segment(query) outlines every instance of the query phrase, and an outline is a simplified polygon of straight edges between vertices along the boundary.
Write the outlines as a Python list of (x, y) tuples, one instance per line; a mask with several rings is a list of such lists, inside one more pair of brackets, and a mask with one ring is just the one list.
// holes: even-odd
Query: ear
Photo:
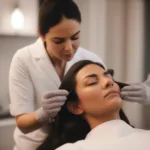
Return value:
[(45, 35), (43, 35), (41, 34), (39, 29), (37, 29), (37, 32), (42, 41), (45, 42)]
[(76, 115), (80, 115), (83, 114), (83, 110), (81, 106), (78, 102), (69, 101), (68, 103), (67, 101), (67, 107), (69, 111), (70, 112)]

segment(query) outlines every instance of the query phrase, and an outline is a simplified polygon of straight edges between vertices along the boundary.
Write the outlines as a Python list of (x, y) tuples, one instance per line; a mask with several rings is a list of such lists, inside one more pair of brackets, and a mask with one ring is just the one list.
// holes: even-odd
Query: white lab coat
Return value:
[(148, 130), (135, 129), (130, 126), (123, 121), (121, 120), (113, 120), (104, 123), (96, 127), (92, 130), (90, 132), (85, 139), (86, 140), (81, 140), (72, 144), (71, 143), (65, 144), (55, 150), (150, 150), (150, 131)]
[[(61, 82), (48, 56), (46, 52), (43, 44), (40, 38), (35, 43), (21, 49), (17, 51), (13, 58), (10, 69), (9, 78), (10, 101), (10, 111), (13, 116), (14, 116), (25, 113), (29, 113), (34, 111), (41, 106), (41, 99), (44, 94), (49, 91), (58, 89), (58, 86), (59, 88)], [(14, 134), (15, 144), (16, 142), (15, 150), (35, 150), (43, 141), (46, 138), (47, 134), (47, 125), (44, 126), (44, 127), (28, 134), (24, 134), (16, 127)], [(98, 62), (99, 62), (105, 66), (102, 60), (96, 55), (82, 48), (79, 48), (72, 60), (68, 62), (65, 69), (65, 74), (67, 71), (72, 65), (80, 60), (86, 59), (91, 60)]]

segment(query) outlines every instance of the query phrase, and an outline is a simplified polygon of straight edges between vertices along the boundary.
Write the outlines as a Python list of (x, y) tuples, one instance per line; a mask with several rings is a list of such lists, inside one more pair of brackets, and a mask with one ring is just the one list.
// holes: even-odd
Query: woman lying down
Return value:
[(109, 71), (106, 71), (102, 65), (88, 60), (84, 60), (79, 62), (72, 66), (64, 78), (61, 85), (60, 89), (64, 89), (70, 92), (66, 102), (57, 116), (51, 126), (51, 130), (48, 137), (38, 149), (39, 150), (55, 150), (53, 149), (62, 150), (150, 150), (150, 131), (136, 129), (129, 125), (128, 121), (124, 114), (120, 112), (122, 105), (122, 100), (120, 96), (120, 88), (116, 82), (115, 83)]

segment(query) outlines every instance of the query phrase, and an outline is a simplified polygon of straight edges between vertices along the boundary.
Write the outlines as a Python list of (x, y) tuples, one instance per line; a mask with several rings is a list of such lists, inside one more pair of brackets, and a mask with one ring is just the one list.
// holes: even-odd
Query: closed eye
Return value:
[(96, 77), (89, 77), (85, 79), (85, 85), (87, 86), (96, 85), (98, 82), (98, 78)]
[(89, 86), (96, 85), (98, 83), (96, 82), (92, 82), (87, 85)]

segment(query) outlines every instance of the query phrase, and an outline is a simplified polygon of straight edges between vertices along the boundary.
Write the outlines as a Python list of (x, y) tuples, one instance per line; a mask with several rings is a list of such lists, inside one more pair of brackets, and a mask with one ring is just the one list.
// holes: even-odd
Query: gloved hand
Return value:
[(42, 107), (38, 109), (35, 113), (36, 114), (36, 118), (40, 123), (44, 123), (49, 121), (50, 120), (54, 118), (61, 109), (61, 108), (64, 104), (66, 100), (69, 93), (67, 92), (69, 91), (63, 90), (55, 90), (50, 92), (46, 94), (45, 94), (42, 100)]
[(130, 86), (125, 86), (125, 87), (121, 89), (121, 97), (124, 98), (122, 99), (126, 101), (137, 102), (141, 104), (150, 105), (150, 73), (146, 81), (142, 83), (131, 84)]

